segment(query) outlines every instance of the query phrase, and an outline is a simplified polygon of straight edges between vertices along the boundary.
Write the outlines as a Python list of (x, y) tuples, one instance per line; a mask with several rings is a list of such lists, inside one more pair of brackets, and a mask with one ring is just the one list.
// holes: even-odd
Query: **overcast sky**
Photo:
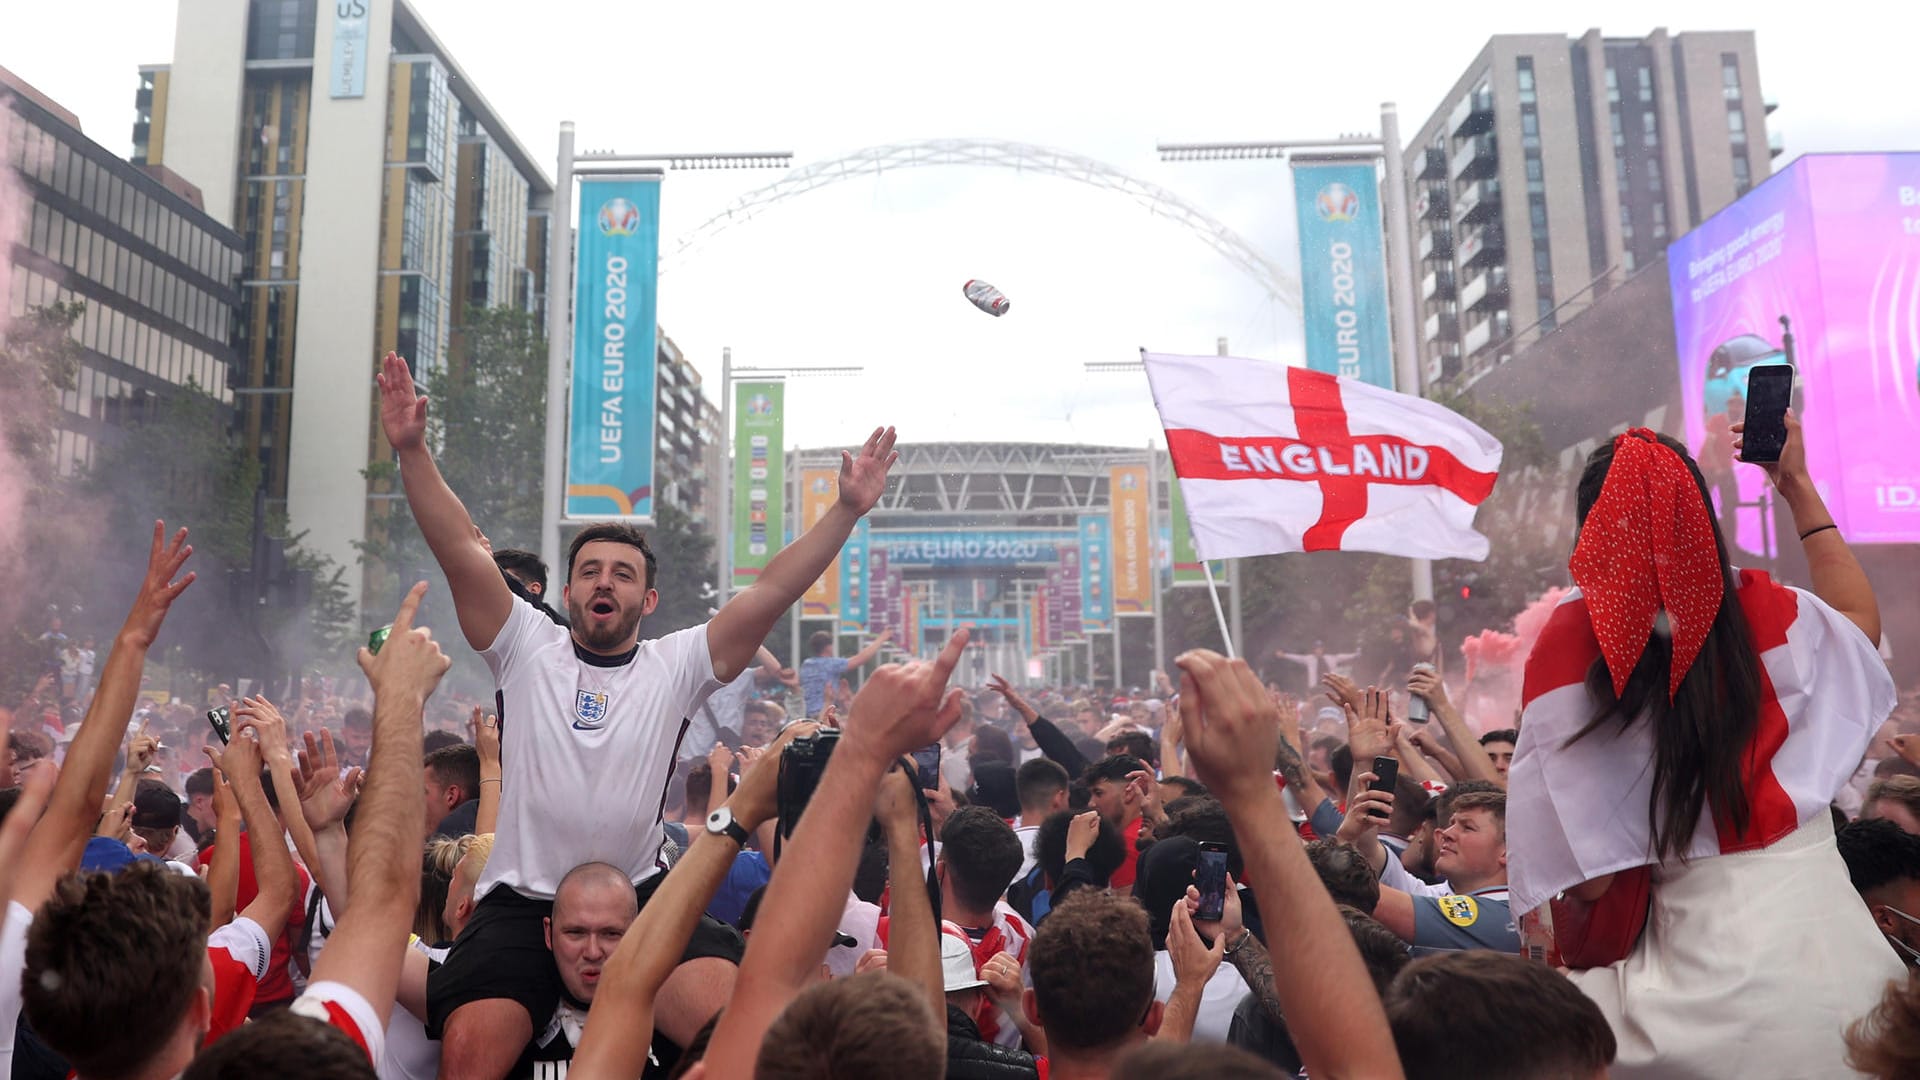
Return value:
[[(613, 0), (415, 0), (426, 21), (550, 175), (560, 120), (576, 121), (581, 148), (657, 151), (792, 150), (797, 166), (880, 145), (957, 136), (1030, 142), (1083, 154), (1174, 192), (1283, 266), (1296, 265), (1287, 172), (1279, 162), (1160, 164), (1155, 142), (1319, 137), (1377, 129), (1380, 101), (1398, 101), (1404, 134), (1417, 129), (1492, 33), (1733, 29), (1757, 31), (1764, 93), (1782, 103), (1771, 122), (1792, 155), (1813, 150), (1920, 150), (1910, 73), (1920, 10), (1911, 0), (1832, 5), (1614, 1), (1542, 5), (1495, 0), (1458, 4), (899, 4), (630, 3)], [(855, 178), (775, 205), (754, 221), (708, 240), (662, 279), (660, 323), (717, 388), (721, 347), (732, 345), (737, 365), (862, 364), (859, 380), (808, 380), (789, 387), (789, 439), (813, 446), (856, 439), (873, 423), (895, 422), (908, 440), (1051, 440), (1142, 445), (1158, 434), (1143, 375), (1086, 375), (1084, 361), (1131, 359), (1137, 348), (1208, 353), (1223, 335), (1238, 354), (1286, 360), (1298, 354), (1297, 318), (1189, 230), (1116, 193), (1032, 170), (937, 167)], [(128, 153), (137, 64), (171, 59), (175, 5), (164, 0), (2, 0), (0, 62), (79, 115), (88, 134), (120, 154)], [(665, 249), (777, 172), (672, 173), (662, 196)], [(1013, 301), (1007, 317), (990, 319), (961, 298), (961, 283), (977, 276), (1000, 286)]]

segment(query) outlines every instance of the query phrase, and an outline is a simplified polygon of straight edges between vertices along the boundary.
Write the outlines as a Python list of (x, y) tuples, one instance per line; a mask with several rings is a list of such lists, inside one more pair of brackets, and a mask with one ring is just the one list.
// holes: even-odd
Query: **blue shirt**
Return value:
[(1481, 949), (1516, 954), (1521, 952), (1520, 938), (1509, 908), (1507, 887), (1503, 885), (1466, 895), (1414, 896), (1415, 932), (1412, 952), (1417, 956), (1446, 951)]
[(819, 717), (824, 709), (826, 689), (843, 676), (849, 664), (846, 659), (830, 656), (820, 656), (806, 659), (801, 666), (799, 674), (806, 716), (810, 719)]
[(707, 914), (720, 921), (737, 926), (752, 893), (770, 882), (771, 870), (763, 854), (757, 851), (744, 851), (738, 853), (726, 877), (707, 906)]

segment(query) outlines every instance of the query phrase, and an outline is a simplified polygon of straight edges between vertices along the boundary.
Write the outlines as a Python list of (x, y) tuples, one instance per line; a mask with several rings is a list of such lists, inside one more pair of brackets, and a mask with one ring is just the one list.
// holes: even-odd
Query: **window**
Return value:
[(1729, 131), (1737, 135), (1744, 135), (1746, 129), (1743, 110), (1729, 109), (1727, 113), (1727, 119)]
[(1638, 99), (1644, 103), (1650, 103), (1653, 99), (1652, 75), (1651, 68), (1641, 67), (1637, 69), (1638, 83)]
[(1517, 57), (1518, 101), (1523, 105), (1533, 104), (1536, 100), (1536, 84), (1532, 58), (1528, 56)]
[(1750, 166), (1746, 157), (1744, 154), (1733, 157), (1733, 171), (1737, 195), (1743, 195), (1751, 189), (1752, 183)]
[(1721, 55), (1723, 94), (1729, 100), (1738, 100), (1741, 94), (1741, 84), (1738, 53), (1724, 53)]
[(1620, 92), (1618, 74), (1617, 69), (1610, 64), (1605, 68), (1605, 82), (1607, 93), (1607, 100), (1611, 103), (1617, 104), (1620, 100)]

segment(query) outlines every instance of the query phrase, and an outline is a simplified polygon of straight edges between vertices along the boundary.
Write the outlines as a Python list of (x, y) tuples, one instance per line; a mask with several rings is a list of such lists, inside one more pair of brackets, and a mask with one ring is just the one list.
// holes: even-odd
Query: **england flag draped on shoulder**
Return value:
[(1502, 458), (1501, 444), (1487, 432), (1439, 404), (1330, 374), (1245, 358), (1142, 354), (1184, 497), (1198, 554), (1207, 559), (1319, 550), (1369, 551), (1414, 558), (1486, 558), (1489, 541), (1472, 527), (1475, 508), (1491, 494)]

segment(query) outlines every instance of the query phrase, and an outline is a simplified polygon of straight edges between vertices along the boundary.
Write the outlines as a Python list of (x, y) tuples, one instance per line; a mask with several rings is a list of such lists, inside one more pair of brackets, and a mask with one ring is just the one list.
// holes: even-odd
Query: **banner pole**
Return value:
[(1211, 561), (1203, 558), (1202, 565), (1209, 593), (1226, 649), (1229, 660), (1237, 657), (1234, 644), (1229, 633), (1228, 623), (1220, 602), (1218, 590), (1211, 572)]

